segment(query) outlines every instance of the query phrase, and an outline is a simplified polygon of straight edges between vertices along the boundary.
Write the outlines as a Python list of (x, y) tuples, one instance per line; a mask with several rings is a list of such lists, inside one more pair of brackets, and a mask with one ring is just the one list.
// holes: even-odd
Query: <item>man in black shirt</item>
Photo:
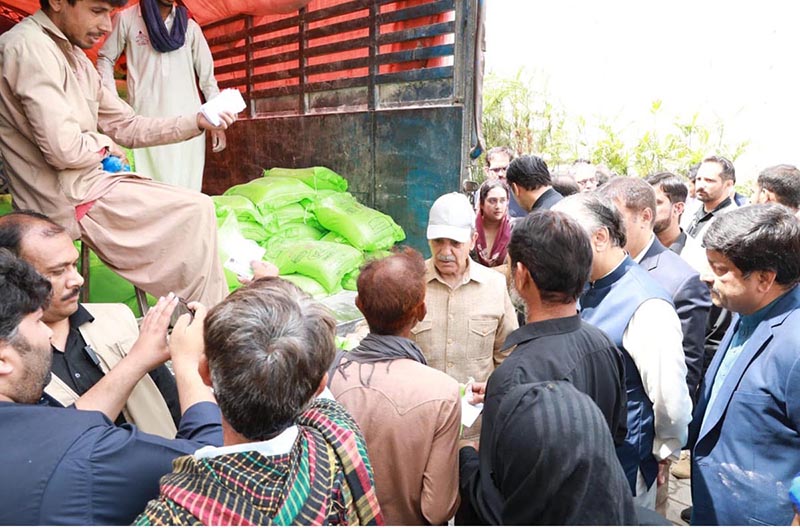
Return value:
[(42, 320), (54, 331), (51, 339), (53, 380), (46, 389), (47, 402), (57, 401), (65, 405), (101, 410), (118, 425), (133, 421), (143, 431), (173, 438), (181, 415), (175, 379), (164, 364), (169, 357), (166, 334), (169, 318), (178, 300), (174, 298), (162, 301), (155, 312), (144, 319), (140, 333), (133, 315), (125, 305), (116, 304), (80, 305), (78, 299), (83, 280), (77, 270), (78, 253), (66, 231), (43, 215), (19, 211), (0, 218), (0, 245), (30, 263), (37, 271), (51, 282), (54, 294)]
[(687, 234), (700, 242), (713, 217), (726, 210), (737, 206), (731, 199), (731, 192), (736, 180), (734, 165), (727, 159), (720, 156), (711, 156), (704, 159), (698, 170), (695, 182), (696, 197), (702, 204), (697, 210), (687, 230)]
[[(504, 348), (516, 347), (490, 377), (486, 385), (472, 384), (475, 394), (485, 394), (481, 445), (489, 445), (488, 440), (493, 438), (498, 410), (506, 394), (522, 384), (563, 380), (569, 381), (580, 391), (588, 395), (598, 406), (616, 443), (621, 444), (626, 434), (626, 398), (623, 357), (609, 337), (599, 329), (581, 320), (577, 312), (577, 301), (589, 277), (592, 264), (592, 250), (588, 236), (581, 225), (563, 213), (550, 211), (536, 211), (527, 216), (514, 229), (509, 247), (514, 288), (527, 305), (528, 323), (508, 336)], [(463, 447), (460, 452), (462, 506), (457, 521), (469, 524), (497, 524), (500, 520), (500, 495), (492, 477), (496, 455), (483, 448), (478, 454), (473, 447)]]

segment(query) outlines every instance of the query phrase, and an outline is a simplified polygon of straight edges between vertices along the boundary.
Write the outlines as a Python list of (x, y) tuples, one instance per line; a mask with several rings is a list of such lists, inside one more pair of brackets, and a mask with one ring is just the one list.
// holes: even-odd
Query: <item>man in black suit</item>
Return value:
[[(691, 239), (680, 226), (680, 221), (688, 195), (688, 188), (681, 178), (669, 172), (663, 172), (646, 177), (645, 181), (652, 186), (656, 196), (656, 209), (654, 231), (659, 241), (675, 253), (682, 256), (685, 249), (689, 252), (701, 252), (702, 272), (706, 267), (705, 251), (696, 241)], [(722, 337), (728, 328), (732, 316), (729, 311), (721, 307), (712, 305), (707, 319), (705, 343), (705, 351), (699, 380), (703, 377), (718, 347)], [(692, 392), (693, 399), (697, 396)]]
[(680, 221), (685, 209), (689, 191), (688, 187), (681, 178), (671, 172), (663, 172), (646, 176), (645, 181), (652, 186), (656, 196), (656, 206), (653, 230), (656, 236), (663, 245), (680, 255), (687, 243), (688, 234), (681, 228)]
[(546, 162), (538, 156), (524, 155), (513, 160), (510, 164), (506, 173), (506, 179), (516, 200), (526, 211), (531, 212), (537, 210), (548, 210), (564, 197), (552, 187), (551, 176)]

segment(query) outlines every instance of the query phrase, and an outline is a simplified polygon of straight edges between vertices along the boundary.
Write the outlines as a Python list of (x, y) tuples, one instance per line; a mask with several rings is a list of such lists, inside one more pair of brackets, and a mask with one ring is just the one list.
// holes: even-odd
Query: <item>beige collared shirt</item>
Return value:
[(122, 178), (131, 176), (110, 174), (102, 169), (103, 149), (112, 145), (112, 141), (129, 148), (165, 144), (188, 139), (200, 134), (195, 115), (170, 118), (148, 118), (137, 116), (130, 107), (102, 85), (99, 75), (83, 51), (72, 45), (42, 10), (24, 20), (0, 37), (0, 149), (5, 161), (5, 171), (17, 207), (40, 211), (68, 229), (75, 239), (80, 235), (74, 215), (75, 206), (100, 198)]
[(481, 265), (470, 259), (463, 282), (453, 289), (449, 286), (435, 268), (433, 261), (429, 258), (426, 262), (427, 270), (426, 317), (412, 329), (412, 338), (423, 351), (430, 366), (448, 374), (461, 383), (466, 383), (470, 377), (479, 382), (486, 381), (496, 366), (500, 364), (510, 351), (501, 352), (501, 348), (508, 334), (518, 328), (517, 317), (508, 293), (505, 278), (502, 274)]

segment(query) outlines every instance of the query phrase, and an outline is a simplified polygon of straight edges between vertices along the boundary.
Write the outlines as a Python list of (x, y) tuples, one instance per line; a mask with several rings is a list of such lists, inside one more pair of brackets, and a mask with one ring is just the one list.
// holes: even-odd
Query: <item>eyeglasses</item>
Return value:
[(501, 166), (499, 167), (492, 167), (488, 168), (489, 171), (494, 173), (497, 174), (506, 172), (508, 168), (508, 166)]

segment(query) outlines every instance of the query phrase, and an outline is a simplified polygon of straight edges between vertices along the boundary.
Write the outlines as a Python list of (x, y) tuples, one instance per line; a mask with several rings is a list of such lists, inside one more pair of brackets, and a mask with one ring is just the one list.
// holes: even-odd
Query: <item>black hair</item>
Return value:
[(30, 230), (37, 226), (41, 226), (44, 229), (40, 232), (44, 237), (49, 238), (60, 234), (66, 232), (65, 228), (57, 224), (45, 215), (34, 211), (25, 210), (10, 213), (0, 217), (0, 248), (4, 248), (10, 251), (14, 256), (20, 256), (23, 239)]
[(778, 202), (783, 205), (795, 209), (800, 209), (800, 171), (796, 166), (785, 164), (765, 168), (759, 175), (757, 181), (758, 186), (775, 194)]
[[(107, 3), (111, 5), (115, 8), (120, 8), (125, 6), (128, 2), (128, 0), (103, 0)], [(50, 5), (49, 0), (40, 0), (40, 7), (44, 10), (50, 10)], [(76, 5), (78, 0), (67, 0), (68, 4), (72, 6)]]
[(800, 223), (790, 210), (780, 204), (758, 204), (734, 209), (722, 214), (711, 224), (703, 238), (703, 244), (707, 250), (717, 251), (728, 259), (746, 276), (755, 271), (776, 271), (776, 282), (781, 285), (790, 286), (800, 281)]
[(703, 159), (703, 163), (716, 163), (720, 165), (722, 169), (720, 176), (723, 181), (731, 181), (736, 182), (735, 168), (732, 162), (725, 157), (713, 155)]
[(685, 203), (688, 196), (688, 187), (678, 176), (670, 172), (660, 172), (646, 177), (645, 181), (653, 187), (658, 187), (668, 198), (671, 204), (681, 203)]
[(506, 178), (509, 184), (515, 184), (528, 190), (534, 190), (544, 186), (551, 186), (551, 177), (546, 163), (542, 158), (532, 155), (523, 155), (513, 160), (510, 164), (506, 172)]
[(31, 265), (18, 258), (6, 249), (0, 249), (0, 294), (0, 341), (11, 341), (15, 336), (19, 325), (23, 318), (41, 308), (46, 308), (50, 300), (51, 290), (50, 282), (37, 273)]
[(531, 212), (514, 227), (508, 249), (513, 268), (518, 261), (524, 265), (541, 294), (542, 300), (556, 304), (564, 304), (573, 302), (580, 296), (591, 273), (593, 253), (588, 234), (578, 222), (565, 213), (547, 210)]

